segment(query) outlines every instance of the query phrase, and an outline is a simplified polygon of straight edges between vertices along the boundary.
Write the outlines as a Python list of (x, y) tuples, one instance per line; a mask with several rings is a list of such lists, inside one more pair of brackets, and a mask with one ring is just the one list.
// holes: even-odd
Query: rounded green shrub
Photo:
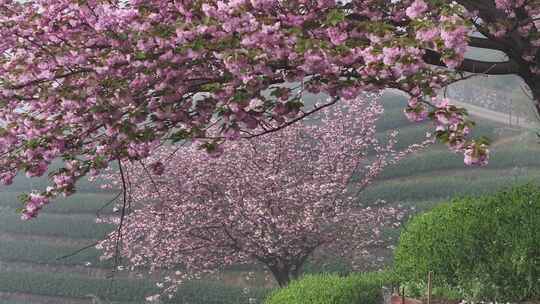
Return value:
[(373, 273), (353, 274), (344, 277), (334, 274), (329, 274), (307, 275), (299, 280), (291, 282), (287, 287), (277, 290), (270, 295), (265, 302), (265, 304), (280, 304), (284, 303), (291, 304), (378, 304), (382, 302), (382, 286), (387, 285), (390, 281), (390, 275), (382, 273)]
[(540, 299), (540, 189), (537, 185), (527, 184), (485, 196), (460, 198), (439, 206), (428, 212), (413, 218), (402, 233), (395, 254), (395, 270), (398, 277), (402, 282), (411, 285), (420, 285), (425, 282), (428, 271), (434, 271), (434, 285), (448, 287), (462, 291), (467, 298), (477, 300), (516, 301)]

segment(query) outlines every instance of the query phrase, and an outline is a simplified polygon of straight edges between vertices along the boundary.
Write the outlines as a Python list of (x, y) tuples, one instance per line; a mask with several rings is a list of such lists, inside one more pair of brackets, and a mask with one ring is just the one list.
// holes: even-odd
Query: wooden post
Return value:
[(402, 290), (402, 304), (405, 304), (405, 287), (403, 287)]
[(427, 300), (427, 304), (431, 304), (432, 290), (432, 271), (429, 271), (428, 274), (428, 291)]

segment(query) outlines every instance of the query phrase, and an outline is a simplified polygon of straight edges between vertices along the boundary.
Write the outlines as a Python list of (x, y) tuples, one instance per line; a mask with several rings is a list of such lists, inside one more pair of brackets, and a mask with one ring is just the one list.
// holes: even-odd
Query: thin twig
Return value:
[(91, 244), (77, 250), (69, 254), (59, 257), (56, 258), (56, 260), (60, 260), (68, 258), (76, 255), (85, 250), (96, 246), (99, 242), (95, 242)]
[(117, 231), (117, 235), (115, 253), (115, 269), (119, 264), (121, 259), (120, 254), (120, 247), (122, 239), (122, 230), (125, 217), (125, 214), (127, 202), (127, 193), (126, 182), (123, 168), (122, 163), (120, 159), (118, 159), (119, 170), (120, 172), (122, 183), (122, 196), (123, 203), (120, 221)]
[(100, 216), (101, 211), (109, 206), (119, 198), (122, 194), (122, 192), (119, 192), (117, 195), (105, 204), (96, 211), (96, 216), (98, 219), (101, 215)]
[[(95, 242), (91, 244), (81, 248), (69, 254), (59, 257), (56, 258), (56, 260), (60, 260), (68, 258), (76, 255), (82, 252), (83, 251), (96, 246), (99, 242)], [(122, 193), (120, 192), (112, 199), (96, 211), (96, 215), (99, 219), (100, 215), (100, 212), (105, 208), (115, 201)]]
[(262, 136), (267, 134), (276, 132), (289, 126), (303, 119), (308, 116), (317, 112), (325, 108), (335, 104), (340, 99), (339, 97), (335, 97), (333, 101), (330, 102), (319, 107), (316, 107), (310, 111), (306, 112), (305, 113), (290, 121), (278, 127), (256, 134), (249, 136), (244, 137), (244, 138), (249, 139)]

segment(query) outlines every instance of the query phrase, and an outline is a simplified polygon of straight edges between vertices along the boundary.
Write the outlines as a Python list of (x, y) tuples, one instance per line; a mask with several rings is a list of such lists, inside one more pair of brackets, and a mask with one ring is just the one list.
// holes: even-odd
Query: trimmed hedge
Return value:
[(164, 303), (177, 304), (239, 304), (262, 303), (263, 299), (268, 295), (271, 290), (262, 287), (258, 288), (243, 288), (235, 286), (229, 286), (219, 282), (201, 281), (193, 281), (184, 283), (184, 285), (180, 286), (176, 296), (171, 300), (165, 300)]
[(333, 274), (307, 275), (299, 280), (291, 282), (287, 287), (277, 290), (270, 295), (265, 302), (265, 304), (280, 304), (284, 303), (291, 304), (350, 304), (354, 303), (363, 304), (378, 304), (382, 302), (382, 286), (390, 283), (391, 279), (390, 275), (386, 273), (365, 273), (363, 274), (354, 274), (344, 277)]
[(433, 271), (435, 275), (435, 286), (443, 286), (462, 291), (467, 298), (475, 300), (504, 301), (519, 301), (540, 299), (540, 189), (537, 185), (525, 184), (490, 195), (457, 199), (437, 207), (431, 211), (413, 218), (402, 233), (395, 254), (395, 269), (399, 278), (410, 285), (422, 284), (428, 271)]

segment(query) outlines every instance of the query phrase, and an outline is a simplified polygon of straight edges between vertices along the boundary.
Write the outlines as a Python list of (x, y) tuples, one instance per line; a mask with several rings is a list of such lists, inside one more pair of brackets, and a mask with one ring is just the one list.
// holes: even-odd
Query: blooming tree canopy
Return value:
[[(489, 153), (484, 141), (466, 138), (472, 123), (466, 119), (466, 111), (435, 98), (438, 89), (460, 79), (459, 71), (490, 74), (517, 74), (528, 84), (535, 99), (540, 100), (540, 73), (538, 56), (540, 37), (537, 28), (538, 2), (521, 0), (350, 0), (227, 0), (0, 0), (0, 180), (9, 185), (18, 171), (31, 177), (44, 175), (53, 159), (63, 159), (65, 166), (51, 174), (52, 183), (48, 189), (26, 196), (25, 201), (31, 203), (24, 218), (31, 218), (54, 195), (74, 193), (76, 180), (100, 171), (113, 161), (145, 159), (164, 141), (205, 140), (199, 143), (211, 153), (218, 153), (224, 140), (256, 136), (284, 127), (342, 99), (354, 99), (360, 92), (391, 88), (402, 90), (411, 96), (405, 114), (413, 121), (433, 119), (438, 139), (464, 154), (467, 164), (485, 164)], [(506, 62), (485, 62), (463, 58), (468, 45), (502, 51), (509, 57)], [(312, 108), (304, 105), (302, 92), (324, 93), (331, 97), (330, 102)], [(219, 126), (220, 132), (210, 137), (207, 132), (209, 126)], [(302, 83), (300, 88), (288, 87), (284, 83)], [(473, 30), (482, 34), (483, 38), (469, 36)]]
[[(257, 263), (265, 265), (282, 287), (298, 275), (302, 266), (315, 250), (324, 248), (351, 258), (380, 240), (380, 227), (383, 223), (397, 223), (404, 212), (394, 208), (362, 205), (358, 202), (359, 194), (386, 166), (431, 143), (431, 139), (402, 151), (395, 151), (396, 131), (390, 134), (386, 143), (382, 144), (376, 138), (375, 122), (383, 110), (378, 101), (367, 98), (346, 101), (337, 106), (323, 111), (321, 120), (299, 123), (262, 138), (226, 142), (221, 157), (213, 158), (193, 145), (175, 151), (170, 146), (147, 158), (148, 165), (137, 163), (123, 167), (132, 187), (129, 193), (136, 210), (125, 217), (123, 225), (99, 245), (105, 249), (105, 257), (114, 257), (118, 252), (136, 266), (180, 269), (167, 279), (173, 289), (178, 282), (232, 265)], [(122, 184), (119, 175), (112, 175), (107, 178), (114, 184)], [(166, 161), (168, 166), (157, 165)]]

